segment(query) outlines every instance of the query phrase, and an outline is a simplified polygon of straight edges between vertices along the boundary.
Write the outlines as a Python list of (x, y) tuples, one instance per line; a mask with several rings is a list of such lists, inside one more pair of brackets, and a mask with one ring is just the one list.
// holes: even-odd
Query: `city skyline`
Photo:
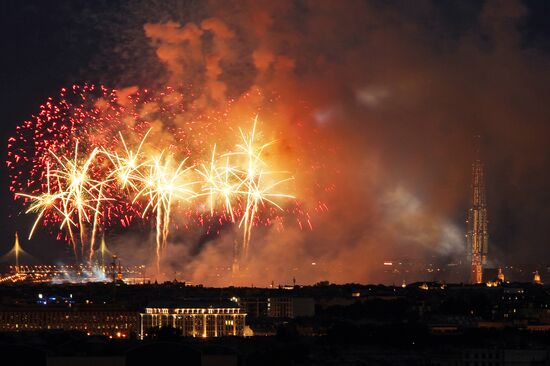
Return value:
[(550, 143), (550, 0), (1, 0), (0, 82), (0, 348), (2, 359), (33, 366), (145, 365), (276, 366), (386, 365), (493, 366), (550, 365)]

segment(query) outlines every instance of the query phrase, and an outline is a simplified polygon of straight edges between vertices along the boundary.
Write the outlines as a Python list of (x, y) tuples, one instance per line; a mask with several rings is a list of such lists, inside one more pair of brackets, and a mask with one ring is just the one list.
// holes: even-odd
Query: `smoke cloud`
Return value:
[[(464, 260), (466, 210), (468, 203), (473, 134), (482, 134), (486, 167), (491, 239), (489, 256), (495, 265), (516, 261), (534, 263), (547, 252), (544, 225), (550, 213), (548, 207), (550, 175), (545, 170), (548, 165), (548, 55), (529, 43), (522, 26), (531, 13), (520, 1), (455, 2), (301, 1), (212, 1), (203, 6), (144, 2), (134, 20), (112, 28), (122, 40), (132, 33), (140, 44), (118, 45), (117, 53), (139, 54), (136, 63), (128, 62), (125, 70), (133, 79), (124, 86), (152, 82), (148, 77), (136, 81), (134, 67), (152, 71), (158, 84), (193, 85), (196, 105), (204, 109), (224, 108), (231, 101), (231, 120), (258, 113), (266, 134), (278, 138), (276, 153), (288, 158), (297, 181), (297, 192), (310, 215), (312, 229), (287, 219), (284, 230), (277, 225), (254, 229), (250, 258), (242, 274), (233, 277), (230, 272), (234, 243), (241, 235), (237, 225), (205, 239), (197, 232), (176, 234), (166, 254), (165, 273), (180, 273), (180, 279), (211, 285), (289, 283), (294, 278), (303, 284), (326, 280), (337, 282), (392, 282), (382, 268), (383, 260), (429, 261), (442, 264)], [(145, 246), (129, 235), (120, 241), (142, 258), (151, 252), (132, 249)]]

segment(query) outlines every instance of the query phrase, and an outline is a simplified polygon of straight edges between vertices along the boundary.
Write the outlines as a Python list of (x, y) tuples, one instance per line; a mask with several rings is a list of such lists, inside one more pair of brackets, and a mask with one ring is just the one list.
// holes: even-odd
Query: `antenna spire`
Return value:
[(19, 257), (20, 249), (21, 251), (19, 240), (18, 233), (16, 230), (15, 235), (15, 237), (14, 248), (13, 248), (15, 256), (15, 269), (16, 273), (19, 273)]

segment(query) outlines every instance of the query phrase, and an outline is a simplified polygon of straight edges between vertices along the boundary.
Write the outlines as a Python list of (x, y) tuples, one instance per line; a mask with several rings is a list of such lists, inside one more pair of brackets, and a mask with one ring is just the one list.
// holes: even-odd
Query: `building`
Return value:
[(304, 316), (315, 316), (315, 303), (314, 298), (304, 297), (276, 296), (274, 297), (258, 297), (242, 298), (239, 303), (243, 306), (251, 317), (258, 318), (266, 317), (273, 318), (292, 318)]
[(484, 282), (488, 283), (491, 282), (504, 282), (505, 280), (505, 276), (501, 268), (483, 268), (483, 278)]
[(8, 332), (49, 330), (56, 329), (80, 331), (90, 335), (102, 335), (114, 338), (128, 338), (132, 333), (137, 334), (139, 319), (138, 311), (130, 311), (120, 307), (88, 305), (79, 306), (37, 305), (26, 305), (24, 306), (4, 307), (0, 309), (0, 331)]
[(466, 349), (461, 352), (461, 365), (501, 365), (505, 366), (520, 365), (542, 365), (547, 364), (550, 356), (548, 349), (507, 349), (485, 348), (479, 348), (477, 349)]
[(313, 298), (299, 297), (272, 297), (268, 299), (268, 316), (276, 318), (293, 318), (305, 316), (314, 316), (315, 312), (315, 303)]
[(487, 212), (485, 190), (485, 186), (484, 167), (480, 157), (480, 136), (475, 136), (474, 144), (475, 148), (475, 157), (472, 168), (471, 206), (468, 213), (467, 226), (467, 254), (471, 264), (470, 275), (470, 282), (476, 284), (483, 283), (483, 267), (487, 261), (488, 245)]
[(140, 314), (140, 323), (139, 334), (142, 339), (146, 336), (151, 329), (163, 327), (172, 327), (181, 331), (183, 336), (198, 337), (244, 336), (246, 313), (234, 302), (229, 301), (227, 302), (213, 303), (197, 302), (187, 302), (179, 304), (152, 304), (145, 308), (145, 312)]
[(254, 318), (263, 318), (268, 317), (268, 297), (244, 297), (238, 300), (240, 305), (245, 309), (249, 317)]

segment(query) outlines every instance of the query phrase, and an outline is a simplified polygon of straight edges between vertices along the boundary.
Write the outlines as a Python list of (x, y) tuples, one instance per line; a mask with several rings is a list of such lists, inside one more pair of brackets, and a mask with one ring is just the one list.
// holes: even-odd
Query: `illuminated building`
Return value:
[(163, 327), (172, 327), (181, 331), (182, 336), (198, 337), (244, 336), (246, 313), (238, 305), (233, 302), (213, 303), (188, 302), (181, 304), (176, 304), (170, 305), (166, 304), (152, 305), (147, 307), (144, 313), (140, 313), (140, 338), (147, 336), (147, 332), (151, 329)]
[(484, 167), (480, 157), (480, 136), (476, 136), (474, 141), (475, 149), (475, 158), (472, 167), (472, 176), (471, 207), (468, 212), (467, 229), (467, 253), (471, 262), (470, 279), (470, 283), (478, 284), (483, 281), (483, 265), (485, 265), (487, 260), (488, 246), (487, 212), (485, 192), (485, 188)]
[(538, 271), (535, 271), (533, 279), (533, 282), (538, 285), (542, 284), (541, 277)]
[(79, 307), (71, 306), (41, 305), (27, 305), (0, 309), (0, 331), (34, 331), (56, 329), (82, 331), (89, 335), (102, 335), (114, 338), (126, 338), (132, 333), (137, 333), (139, 314), (135, 311), (130, 311), (117, 307), (88, 305)]
[(500, 282), (504, 282), (505, 280), (505, 276), (501, 268), (499, 268), (498, 271), (497, 277)]
[(497, 286), (500, 284), (505, 282), (505, 276), (502, 270), (502, 268), (498, 267), (500, 268), (484, 268), (483, 271), (483, 278), (487, 285), (490, 286)]
[(112, 262), (109, 269), (110, 273), (110, 276), (113, 283), (119, 283), (123, 282), (123, 277), (122, 268), (120, 260), (119, 259), (117, 264), (117, 257), (118, 256), (114, 255), (113, 256)]

